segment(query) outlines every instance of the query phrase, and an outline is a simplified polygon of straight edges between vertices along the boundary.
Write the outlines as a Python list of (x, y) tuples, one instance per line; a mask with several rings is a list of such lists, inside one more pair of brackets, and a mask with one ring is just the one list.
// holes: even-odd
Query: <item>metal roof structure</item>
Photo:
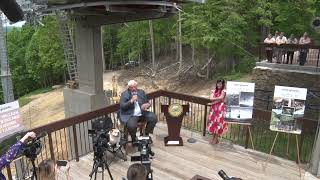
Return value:
[(44, 8), (40, 12), (47, 13), (54, 12), (60, 10), (68, 11), (71, 18), (85, 18), (88, 25), (104, 25), (124, 22), (144, 20), (150, 19), (165, 18), (173, 15), (177, 12), (176, 5), (177, 1), (170, 1), (160, 0), (156, 1), (148, 0), (131, 0), (119, 1), (113, 0), (109, 1), (85, 0), (32, 0), (37, 5), (42, 5)]

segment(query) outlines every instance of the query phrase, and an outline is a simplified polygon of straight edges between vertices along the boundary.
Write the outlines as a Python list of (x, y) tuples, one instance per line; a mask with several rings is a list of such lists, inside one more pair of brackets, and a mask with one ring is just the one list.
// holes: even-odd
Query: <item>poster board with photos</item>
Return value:
[(7, 137), (23, 130), (24, 130), (24, 126), (22, 122), (21, 115), (20, 117), (19, 105), (18, 101), (13, 101), (15, 102), (8, 103), (1, 105), (0, 106), (0, 140), (2, 140)]
[(253, 108), (254, 96), (254, 92), (255, 84), (253, 83), (228, 81), (227, 83), (226, 102), (226, 106), (225, 117), (226, 121), (238, 122), (240, 123), (251, 122), (252, 118)]
[(270, 126), (270, 130), (281, 132), (291, 133), (296, 134), (301, 134), (301, 129), (302, 123), (296, 119), (304, 116), (305, 107), (305, 103), (307, 95), (307, 88), (301, 88), (281, 86), (275, 86), (273, 101), (272, 112)]

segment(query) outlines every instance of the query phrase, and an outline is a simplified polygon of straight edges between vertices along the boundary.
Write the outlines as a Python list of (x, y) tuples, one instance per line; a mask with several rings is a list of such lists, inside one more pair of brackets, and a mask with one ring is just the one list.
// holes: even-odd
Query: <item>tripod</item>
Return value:
[(101, 167), (102, 169), (101, 174), (102, 172), (102, 180), (104, 180), (104, 170), (107, 169), (109, 175), (111, 180), (113, 180), (113, 178), (111, 172), (109, 168), (109, 164), (108, 166), (107, 161), (105, 157), (104, 158), (104, 153), (98, 155), (101, 155), (99, 156), (93, 155), (95, 156), (94, 158), (94, 162), (92, 170), (90, 174), (89, 173), (90, 179), (91, 180), (94, 173), (94, 180), (96, 180), (97, 175), (98, 171), (98, 168)]
[[(122, 150), (122, 149), (126, 143), (126, 142), (121, 139), (119, 143), (119, 146), (113, 145), (108, 146), (107, 151), (111, 153), (113, 156), (114, 157), (110, 160), (109, 165), (117, 158), (119, 158), (125, 161), (127, 161), (126, 155), (125, 154)], [(119, 154), (120, 152), (122, 156), (119, 156)]]
[(35, 159), (33, 158), (29, 159), (31, 160), (33, 168), (31, 180), (35, 180), (33, 179), (37, 180), (37, 176), (35, 163)]
[(145, 165), (145, 166), (147, 170), (147, 180), (153, 180), (153, 170), (151, 168), (151, 164), (147, 165)]

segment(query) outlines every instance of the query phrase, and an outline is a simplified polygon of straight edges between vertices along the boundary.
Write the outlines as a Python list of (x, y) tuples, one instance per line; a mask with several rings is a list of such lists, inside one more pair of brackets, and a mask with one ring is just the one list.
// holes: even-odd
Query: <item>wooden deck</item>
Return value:
[[(167, 128), (165, 123), (158, 123), (155, 132), (154, 143), (151, 149), (155, 152), (155, 156), (152, 161), (153, 175), (155, 180), (186, 180), (190, 179), (197, 174), (215, 180), (221, 180), (217, 172), (222, 169), (230, 176), (240, 177), (245, 180), (263, 180), (267, 179), (274, 180), (292, 180), (305, 179), (305, 170), (301, 167), (302, 177), (299, 177), (299, 168), (295, 162), (272, 156), (266, 167), (267, 154), (251, 150), (247, 150), (242, 147), (223, 141), (218, 145), (209, 145), (207, 142), (208, 137), (203, 137), (197, 133), (193, 133), (193, 137), (197, 139), (197, 142), (193, 144), (188, 143), (186, 140), (191, 136), (191, 132), (183, 129), (181, 133), (184, 141), (184, 146), (180, 147), (164, 147), (163, 139), (167, 134)], [(84, 179), (87, 180), (91, 171), (92, 165), (93, 153), (80, 158), (80, 162), (72, 161), (71, 173), (72, 179), (80, 180)], [(119, 160), (111, 164), (111, 172), (115, 180), (119, 180), (126, 175), (126, 172), (129, 166), (133, 162)], [(105, 171), (105, 179), (109, 179), (107, 171)], [(98, 176), (97, 180), (101, 180), (101, 176)], [(133, 155), (133, 151), (129, 155)]]

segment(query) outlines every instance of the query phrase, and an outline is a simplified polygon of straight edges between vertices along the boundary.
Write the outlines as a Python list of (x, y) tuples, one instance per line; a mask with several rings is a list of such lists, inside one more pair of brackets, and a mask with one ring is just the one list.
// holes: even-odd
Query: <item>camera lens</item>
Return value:
[(315, 19), (312, 24), (314, 25), (312, 26), (319, 27), (320, 25), (320, 19)]
[(230, 179), (223, 170), (220, 170), (218, 173), (220, 177), (224, 180), (230, 180)]

